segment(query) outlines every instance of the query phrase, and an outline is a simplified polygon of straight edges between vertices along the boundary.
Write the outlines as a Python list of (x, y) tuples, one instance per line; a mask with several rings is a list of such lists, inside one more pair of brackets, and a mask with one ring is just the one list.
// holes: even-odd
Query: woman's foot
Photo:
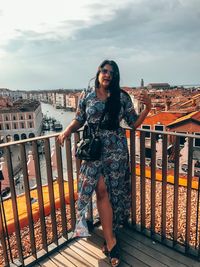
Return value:
[(109, 251), (108, 250), (106, 241), (104, 239), (104, 242), (102, 247), (102, 251), (107, 257), (109, 255)]
[(120, 257), (121, 259), (120, 253), (120, 249), (118, 243), (118, 241), (113, 247), (111, 250), (112, 251), (108, 251), (109, 255), (109, 259), (112, 267), (116, 267), (119, 266), (120, 262)]

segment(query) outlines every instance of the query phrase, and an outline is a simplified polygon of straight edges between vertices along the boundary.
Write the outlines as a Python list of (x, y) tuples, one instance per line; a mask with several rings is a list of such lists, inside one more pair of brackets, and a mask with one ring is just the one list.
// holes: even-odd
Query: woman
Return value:
[(130, 127), (136, 128), (140, 125), (147, 115), (151, 108), (151, 101), (146, 92), (143, 92), (140, 97), (140, 101), (146, 106), (143, 112), (138, 116), (135, 111), (129, 95), (121, 89), (119, 84), (120, 80), (119, 68), (115, 62), (111, 60), (105, 60), (99, 67), (96, 75), (95, 84), (95, 88), (86, 90), (81, 94), (75, 118), (65, 130), (59, 135), (58, 140), (62, 146), (65, 138), (69, 138), (71, 134), (83, 126), (86, 121), (95, 129), (104, 111), (105, 113), (104, 118), (101, 123), (99, 132), (102, 144), (102, 154), (100, 160), (92, 161), (82, 161), (80, 172), (79, 181), (78, 216), (74, 236), (84, 237), (89, 235), (85, 218), (86, 209), (93, 192), (96, 191), (97, 201), (97, 206), (103, 230), (105, 240), (103, 248), (104, 253), (108, 253), (110, 260), (112, 266), (118, 266), (120, 262), (120, 252), (116, 237), (116, 232), (118, 228), (126, 222), (129, 217), (130, 207), (130, 179), (128, 165), (128, 153), (127, 142), (124, 129), (119, 125), (123, 118)]

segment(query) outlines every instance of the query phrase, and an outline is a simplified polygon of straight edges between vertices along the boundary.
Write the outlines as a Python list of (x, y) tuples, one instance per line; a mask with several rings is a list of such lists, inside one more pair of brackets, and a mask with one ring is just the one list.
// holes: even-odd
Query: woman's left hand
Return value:
[(151, 99), (145, 90), (143, 90), (140, 95), (139, 98), (140, 102), (146, 106), (146, 109), (150, 110), (152, 106), (151, 101)]

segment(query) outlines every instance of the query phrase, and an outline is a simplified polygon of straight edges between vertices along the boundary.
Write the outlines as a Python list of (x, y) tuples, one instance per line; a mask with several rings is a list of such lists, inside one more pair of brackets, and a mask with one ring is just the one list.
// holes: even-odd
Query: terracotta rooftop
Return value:
[(190, 119), (194, 119), (192, 120), (199, 122), (200, 124), (200, 111), (197, 111), (193, 112), (182, 117), (177, 119), (169, 124), (167, 125), (169, 126), (179, 123), (183, 121), (189, 120)]
[(35, 100), (24, 100), (20, 99), (20, 100), (14, 102), (12, 107), (5, 107), (1, 108), (1, 113), (10, 113), (17, 112), (15, 113), (24, 112), (30, 112), (34, 111), (40, 106), (40, 102)]
[(160, 124), (165, 125), (167, 125), (171, 123), (184, 115), (182, 112), (161, 111), (153, 115), (146, 117), (143, 123), (144, 124), (152, 125), (157, 124), (160, 122)]

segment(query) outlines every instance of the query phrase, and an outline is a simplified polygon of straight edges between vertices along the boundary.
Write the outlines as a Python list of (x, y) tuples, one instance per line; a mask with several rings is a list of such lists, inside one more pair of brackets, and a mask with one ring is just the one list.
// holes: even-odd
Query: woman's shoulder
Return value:
[(84, 90), (81, 92), (80, 98), (83, 98), (81, 99), (86, 98), (87, 98), (91, 96), (91, 93), (92, 95), (95, 91), (93, 87), (89, 87), (89, 88), (82, 89)]

